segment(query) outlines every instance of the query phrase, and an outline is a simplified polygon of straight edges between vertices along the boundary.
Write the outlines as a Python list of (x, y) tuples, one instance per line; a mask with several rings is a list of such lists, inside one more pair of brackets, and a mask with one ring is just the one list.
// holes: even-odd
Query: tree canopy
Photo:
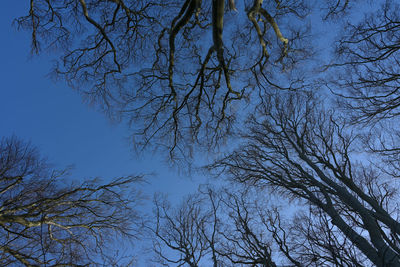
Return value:
[(90, 0), (68, 1), (31, 0), (29, 14), (17, 19), (16, 24), (32, 32), (32, 52), (37, 53), (50, 50), (59, 52), (60, 57), (54, 67), (54, 73), (65, 80), (87, 98), (100, 106), (109, 114), (131, 122), (136, 144), (142, 147), (150, 144), (164, 146), (174, 156), (188, 155), (188, 147), (195, 143), (212, 148), (233, 133), (235, 124), (240, 118), (247, 103), (257, 101), (252, 97), (268, 93), (275, 88), (295, 90), (303, 86), (304, 75), (299, 71), (312, 54), (312, 41), (315, 37), (310, 36), (310, 13), (317, 12), (325, 19), (337, 17), (352, 6), (352, 1), (321, 1), (316, 7), (312, 1), (236, 1), (230, 0), (228, 7), (225, 0), (205, 1), (198, 0), (178, 1), (155, 1), (143, 0), (137, 1), (115, 0), (94, 1)]
[[(199, 266), (205, 262), (218, 266), (278, 266), (288, 264), (296, 266), (400, 266), (398, 190), (399, 164), (399, 62), (398, 58), (400, 26), (397, 3), (389, 0), (374, 2), (342, 0), (311, 1), (213, 0), (160, 1), (96, 0), (30, 0), (29, 14), (16, 19), (17, 25), (32, 32), (32, 52), (37, 53), (56, 50), (60, 56), (54, 67), (54, 74), (64, 79), (90, 101), (101, 107), (110, 116), (127, 121), (132, 127), (134, 144), (142, 148), (149, 146), (162, 147), (168, 151), (170, 159), (181, 158), (190, 161), (193, 149), (205, 147), (211, 151), (228, 140), (221, 156), (206, 167), (209, 172), (228, 181), (223, 190), (201, 187), (198, 193), (188, 196), (181, 206), (171, 207), (163, 197), (155, 197), (154, 222), (146, 227), (153, 238), (154, 262), (168, 266)], [(311, 27), (318, 28), (319, 36)]]
[(137, 176), (117, 178), (108, 183), (102, 184), (94, 179), (74, 183), (67, 177), (67, 170), (57, 170), (52, 168), (39, 154), (35, 147), (14, 137), (0, 139), (0, 199), (1, 203), (0, 216), (0, 263), (4, 266), (87, 266), (95, 264), (107, 264), (111, 266), (123, 261), (112, 246), (117, 241), (114, 237), (119, 236), (119, 240), (138, 237), (141, 221), (137, 208), (141, 198), (137, 191), (132, 187), (132, 183), (138, 182), (141, 178)]

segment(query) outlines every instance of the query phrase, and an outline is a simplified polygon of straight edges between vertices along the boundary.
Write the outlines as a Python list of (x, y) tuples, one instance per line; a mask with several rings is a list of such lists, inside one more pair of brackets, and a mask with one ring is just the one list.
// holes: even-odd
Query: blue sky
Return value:
[(29, 141), (40, 149), (41, 153), (59, 168), (74, 164), (73, 178), (101, 177), (108, 178), (131, 174), (156, 174), (148, 177), (149, 184), (143, 186), (143, 190), (151, 197), (154, 192), (161, 191), (178, 198), (197, 188), (197, 184), (187, 177), (180, 176), (173, 170), (169, 168), (162, 158), (149, 153), (137, 156), (132, 152), (127, 140), (128, 132), (124, 125), (114, 123), (107, 119), (105, 115), (96, 111), (83, 102), (78, 94), (69, 88), (61, 81), (56, 83), (47, 76), (51, 66), (51, 54), (44, 53), (39, 56), (30, 56), (30, 33), (25, 31), (19, 31), (12, 24), (13, 19), (28, 13), (28, 1), (7, 1), (0, 10), (0, 32), (1, 36), (0, 51), (1, 60), (0, 69), (0, 112), (1, 116), (0, 131), (0, 136), (6, 136), (15, 135)]
[[(105, 115), (95, 110), (82, 101), (80, 96), (61, 81), (57, 82), (52, 81), (47, 75), (50, 71), (52, 55), (44, 53), (39, 56), (30, 57), (30, 33), (26, 31), (18, 31), (12, 24), (13, 19), (28, 13), (29, 1), (5, 1), (0, 10), (0, 55), (1, 59), (0, 70), (0, 137), (14, 135), (30, 141), (57, 167), (62, 168), (68, 165), (74, 165), (73, 177), (80, 179), (94, 177), (102, 177), (106, 179), (132, 174), (154, 174), (147, 176), (148, 184), (142, 186), (144, 193), (151, 198), (154, 192), (167, 192), (174, 201), (197, 189), (197, 184), (206, 181), (201, 178), (181, 176), (174, 170), (170, 169), (162, 157), (149, 153), (145, 153), (139, 156), (133, 153), (127, 139), (129, 132), (124, 125), (114, 123), (107, 119)], [(328, 29), (319, 29), (315, 26), (319, 23), (314, 23), (314, 31), (321, 31), (326, 33)]]

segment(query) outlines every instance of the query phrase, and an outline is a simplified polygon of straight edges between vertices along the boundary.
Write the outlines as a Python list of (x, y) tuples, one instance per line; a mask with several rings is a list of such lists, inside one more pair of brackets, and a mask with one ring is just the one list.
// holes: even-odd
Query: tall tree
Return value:
[(334, 78), (326, 81), (332, 92), (339, 96), (339, 104), (344, 110), (351, 123), (360, 127), (358, 130), (367, 131), (363, 139), (366, 144), (366, 151), (379, 156), (379, 160), (385, 162), (385, 166), (376, 166), (393, 177), (397, 177), (399, 168), (400, 150), (399, 143), (400, 134), (398, 126), (400, 99), (399, 90), (400, 86), (399, 73), (399, 53), (400, 47), (398, 41), (400, 37), (400, 27), (398, 11), (399, 5), (394, 1), (387, 0), (366, 8), (366, 15), (352, 21), (348, 21), (337, 41), (336, 52), (336, 57), (329, 66)]
[(400, 26), (398, 10), (399, 6), (395, 1), (383, 1), (383, 4), (377, 4), (370, 10), (368, 10), (363, 18), (356, 20), (347, 22), (342, 33), (339, 37), (336, 49), (337, 58), (333, 62), (331, 66), (335, 74), (334, 82), (331, 85), (332, 91), (341, 96), (346, 100), (345, 105), (351, 113), (352, 122), (359, 123), (373, 123), (399, 116), (400, 97), (399, 92), (399, 56), (400, 46), (398, 42), (400, 35)]
[(140, 180), (140, 177), (122, 177), (105, 184), (100, 184), (95, 179), (77, 183), (69, 180), (66, 171), (59, 171), (54, 169), (42, 158), (34, 147), (14, 137), (0, 139), (0, 199), (1, 203), (0, 216), (0, 265), (6, 266), (86, 266), (99, 263), (114, 265), (122, 264), (121, 258), (115, 258), (116, 252), (112, 246), (116, 241), (115, 237), (131, 239), (137, 236), (140, 224), (140, 218), (136, 209), (141, 196), (133, 189), (132, 184)]
[(313, 1), (278, 1), (249, 0), (237, 2), (230, 0), (230, 9), (226, 8), (225, 0), (202, 1), (198, 0), (177, 1), (143, 0), (76, 0), (72, 1), (30, 0), (29, 14), (16, 20), (18, 25), (32, 32), (32, 49), (35, 53), (45, 50), (61, 50), (61, 57), (55, 66), (55, 73), (67, 80), (70, 85), (77, 89), (90, 101), (97, 103), (109, 113), (126, 119), (132, 123), (136, 138), (135, 143), (141, 146), (151, 144), (169, 149), (172, 156), (188, 154), (190, 144), (197, 143), (213, 147), (232, 133), (233, 126), (238, 117), (238, 110), (245, 106), (244, 100), (253, 100), (252, 96), (269, 92), (270, 88), (295, 89), (301, 86), (303, 76), (296, 66), (310, 57), (310, 39), (307, 15), (313, 10), (328, 18), (343, 13), (353, 1), (325, 1), (312, 10)]
[[(195, 235), (203, 246), (190, 246), (193, 255), (198, 255), (192, 266), (200, 266), (202, 262), (214, 262), (214, 266), (279, 266), (287, 264), (295, 266), (400, 266), (400, 230), (397, 183), (393, 179), (399, 175), (398, 170), (387, 171), (387, 163), (379, 160), (378, 156), (365, 153), (360, 135), (353, 132), (351, 125), (333, 111), (325, 107), (323, 102), (310, 93), (281, 93), (267, 98), (254, 115), (250, 117), (242, 135), (246, 143), (209, 167), (213, 171), (224, 174), (236, 184), (243, 185), (246, 190), (236, 190), (231, 186), (223, 191), (203, 190), (183, 202), (181, 210), (163, 209), (163, 216), (168, 219), (168, 224), (157, 215), (157, 227), (169, 225), (169, 231), (159, 232), (155, 240), (169, 240), (168, 247), (174, 249), (179, 257), (185, 250), (181, 238)], [(159, 248), (157, 252), (167, 258), (175, 254)], [(160, 241), (157, 247), (167, 249)], [(174, 233), (174, 240), (165, 233)], [(194, 217), (193, 212), (204, 215)], [(269, 195), (275, 202), (267, 201)], [(287, 199), (291, 201), (292, 205), (287, 205)], [(265, 196), (256, 198), (257, 193)], [(157, 211), (161, 206), (157, 203)], [(182, 221), (190, 224), (177, 223)]]
[(246, 187), (233, 189), (228, 187), (220, 190), (201, 189), (195, 194), (188, 196), (176, 207), (166, 206), (165, 201), (161, 202), (157, 201), (153, 232), (154, 236), (153, 248), (158, 260), (166, 266), (176, 265), (181, 266), (262, 266), (267, 267), (290, 266), (371, 266), (371, 263), (365, 255), (331, 223), (329, 216), (320, 209), (301, 203), (292, 203), (277, 195), (271, 198), (272, 191)]
[[(337, 55), (327, 69), (333, 71), (334, 80), (323, 80), (339, 98), (348, 113), (338, 114), (333, 111), (332, 105), (316, 97), (319, 92), (307, 92), (302, 72), (310, 69), (304, 63), (310, 56), (310, 43), (314, 40), (308, 34), (306, 15), (312, 11), (326, 19), (342, 17), (356, 1), (322, 1), (316, 10), (310, 7), (311, 1), (229, 1), (229, 9), (225, 8), (225, 0), (202, 1), (198, 0), (177, 1), (77, 0), (61, 1), (31, 0), (29, 15), (17, 19), (18, 25), (31, 30), (33, 52), (40, 52), (40, 43), (62, 51), (62, 58), (55, 67), (55, 72), (93, 101), (100, 104), (106, 111), (134, 123), (138, 145), (161, 145), (169, 150), (172, 158), (190, 153), (193, 143), (214, 146), (236, 132), (234, 126), (237, 119), (246, 116), (244, 99), (250, 103), (251, 114), (241, 134), (242, 145), (209, 167), (223, 173), (239, 184), (269, 189), (268, 193), (298, 201), (301, 209), (309, 210), (294, 218), (298, 223), (287, 227), (280, 223), (281, 213), (264, 209), (254, 209), (241, 195), (205, 193), (191, 197), (177, 210), (169, 208), (165, 201), (156, 202), (156, 226), (152, 228), (159, 262), (197, 266), (206, 255), (214, 265), (232, 264), (271, 266), (279, 265), (274, 254), (277, 250), (284, 259), (297, 266), (400, 266), (399, 228), (396, 185), (393, 178), (399, 177), (400, 134), (396, 123), (399, 115), (398, 73), (399, 23), (396, 3), (386, 0), (379, 9), (376, 3), (364, 18), (355, 14), (342, 32), (337, 43)], [(163, 246), (178, 253), (177, 258), (164, 253)], [(367, 9), (365, 5), (360, 5), (359, 12)], [(221, 206), (230, 213), (221, 212)], [(364, 129), (353, 127), (361, 124)]]
[[(399, 247), (399, 228), (396, 187), (392, 180), (394, 176), (384, 171), (383, 165), (369, 163), (366, 155), (362, 153), (363, 149), (358, 135), (351, 131), (347, 123), (331, 110), (324, 110), (323, 105), (310, 94), (284, 94), (270, 97), (260, 107), (257, 113), (249, 119), (248, 125), (249, 131), (244, 133), (247, 143), (225, 158), (215, 163), (212, 167), (222, 168), (235, 180), (242, 183), (268, 187), (286, 196), (304, 201), (323, 214), (315, 213), (315, 219), (320, 220), (327, 216), (329, 225), (335, 233), (328, 242), (334, 242), (335, 237), (339, 240), (347, 240), (375, 266), (396, 266), (400, 264)], [(361, 156), (365, 157), (364, 163), (356, 160)], [(374, 156), (371, 160), (377, 160)]]

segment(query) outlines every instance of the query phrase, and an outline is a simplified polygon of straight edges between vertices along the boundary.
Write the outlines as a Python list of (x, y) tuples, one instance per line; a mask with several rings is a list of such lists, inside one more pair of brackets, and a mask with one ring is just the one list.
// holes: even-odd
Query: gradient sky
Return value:
[[(47, 76), (51, 67), (51, 54), (44, 53), (39, 56), (30, 56), (30, 33), (26, 31), (18, 31), (16, 26), (12, 26), (13, 19), (28, 14), (29, 10), (29, 1), (4, 1), (0, 10), (0, 56), (1, 60), (0, 69), (0, 137), (5, 137), (13, 135), (32, 142), (48, 160), (60, 169), (71, 164), (75, 166), (73, 173), (75, 178), (102, 177), (106, 179), (131, 174), (155, 174), (147, 176), (148, 184), (142, 186), (142, 190), (151, 198), (155, 192), (161, 192), (168, 193), (173, 200), (179, 199), (184, 195), (197, 189), (197, 184), (205, 182), (202, 178), (196, 177), (189, 178), (180, 176), (177, 172), (169, 168), (162, 158), (149, 153), (138, 156), (133, 153), (127, 140), (129, 133), (124, 125), (113, 123), (103, 114), (83, 103), (80, 96), (61, 81), (56, 83)], [(315, 32), (315, 25), (320, 25), (317, 21), (314, 25)]]
[(125, 126), (110, 122), (104, 115), (83, 103), (79, 95), (65, 85), (62, 81), (54, 82), (47, 76), (51, 66), (51, 54), (44, 53), (39, 56), (30, 56), (30, 33), (26, 31), (18, 31), (16, 27), (12, 25), (13, 19), (28, 14), (29, 6), (29, 1), (8, 1), (3, 3), (0, 12), (0, 55), (1, 59), (0, 70), (0, 112), (1, 116), (0, 131), (0, 137), (15, 135), (36, 145), (43, 155), (58, 168), (62, 168), (68, 165), (74, 165), (74, 178), (100, 177), (109, 178), (132, 174), (156, 174), (147, 177), (148, 184), (143, 186), (143, 190), (151, 197), (157, 191), (167, 192), (171, 197), (178, 198), (197, 188), (197, 184), (187, 177), (182, 177), (168, 167), (166, 163), (158, 157), (149, 153), (138, 156), (132, 152), (127, 140), (128, 132)]

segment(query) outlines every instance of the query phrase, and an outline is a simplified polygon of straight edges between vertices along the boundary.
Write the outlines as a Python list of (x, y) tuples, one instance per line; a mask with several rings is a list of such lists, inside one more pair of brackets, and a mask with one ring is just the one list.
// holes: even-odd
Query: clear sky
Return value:
[(137, 156), (132, 152), (127, 140), (128, 132), (123, 125), (110, 122), (104, 115), (83, 103), (79, 95), (65, 85), (62, 81), (54, 82), (47, 76), (51, 66), (51, 54), (44, 53), (39, 56), (30, 57), (30, 33), (25, 31), (19, 31), (12, 24), (13, 19), (28, 14), (29, 1), (6, 1), (0, 10), (0, 55), (1, 59), (0, 70), (0, 112), (1, 116), (0, 131), (0, 136), (6, 136), (15, 135), (29, 141), (40, 149), (41, 153), (48, 158), (51, 163), (60, 168), (73, 164), (75, 167), (73, 173), (75, 178), (96, 177), (108, 178), (131, 174), (144, 174), (155, 173), (156, 175), (148, 176), (149, 183), (142, 188), (151, 197), (154, 192), (162, 191), (179, 198), (188, 192), (196, 189), (197, 185), (186, 177), (181, 177), (167, 166), (157, 155), (147, 154)]
[[(147, 178), (148, 184), (142, 185), (142, 190), (151, 199), (154, 192), (161, 192), (168, 193), (174, 201), (197, 189), (197, 184), (207, 182), (200, 177), (182, 177), (175, 171), (169, 168), (162, 157), (149, 153), (145, 153), (139, 156), (133, 153), (127, 139), (129, 132), (124, 125), (111, 122), (106, 116), (84, 103), (79, 95), (71, 89), (67, 87), (63, 81), (55, 82), (46, 75), (50, 72), (52, 55), (48, 53), (43, 53), (39, 56), (30, 56), (30, 33), (26, 31), (19, 31), (11, 24), (15, 18), (28, 14), (29, 10), (29, 1), (23, 0), (9, 1), (3, 1), (0, 11), (0, 59), (0, 138), (14, 135), (28, 141), (39, 148), (40, 152), (59, 168), (74, 164), (73, 178), (80, 179), (94, 177), (102, 177), (106, 179), (132, 174), (149, 174)], [(317, 29), (317, 31), (328, 32), (328, 29)], [(145, 206), (148, 210), (150, 205)]]

